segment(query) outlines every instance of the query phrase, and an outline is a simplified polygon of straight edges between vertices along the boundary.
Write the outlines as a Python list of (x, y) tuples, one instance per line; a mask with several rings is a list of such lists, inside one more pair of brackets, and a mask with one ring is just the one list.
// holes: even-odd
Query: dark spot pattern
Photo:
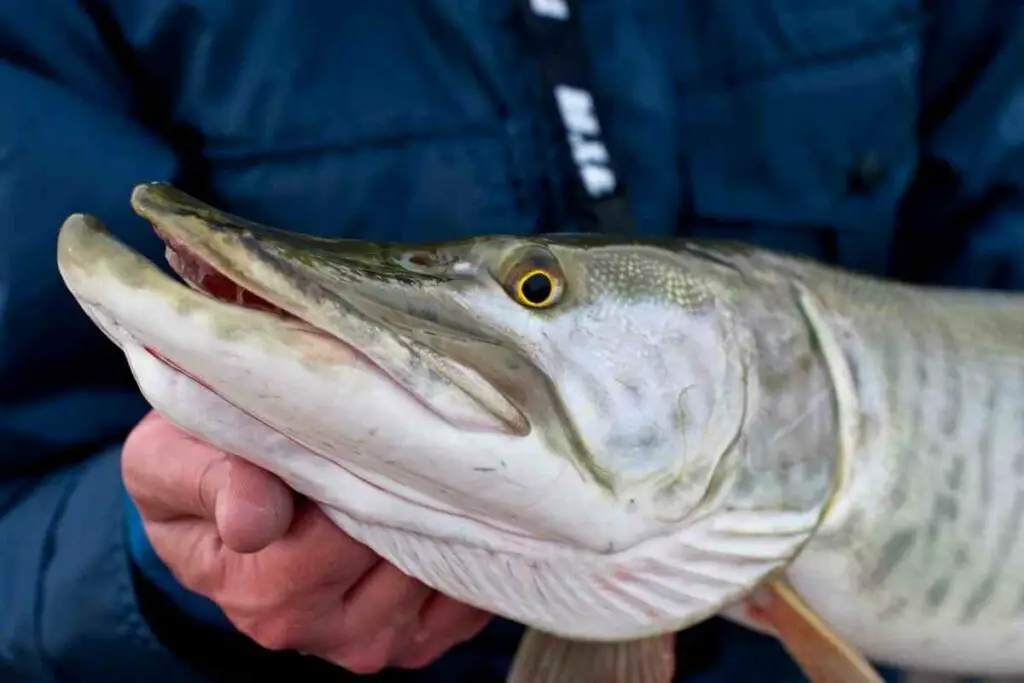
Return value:
[(879, 558), (868, 579), (868, 584), (872, 586), (878, 586), (886, 580), (909, 552), (915, 540), (916, 531), (908, 528), (897, 532), (887, 540), (882, 549)]

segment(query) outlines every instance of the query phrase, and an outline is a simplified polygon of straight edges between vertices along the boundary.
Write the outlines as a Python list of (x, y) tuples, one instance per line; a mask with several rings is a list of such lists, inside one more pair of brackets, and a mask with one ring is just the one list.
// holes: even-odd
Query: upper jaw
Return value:
[(446, 329), (443, 322), (417, 317), (409, 301), (426, 300), (423, 290), (439, 280), (439, 275), (406, 271), (389, 258), (391, 247), (361, 240), (330, 240), (280, 231), (217, 210), (168, 185), (159, 183), (137, 186), (130, 199), (136, 212), (151, 222), (172, 253), (171, 263), (187, 282), (208, 291), (211, 285), (230, 283), (243, 293), (236, 302), (291, 315), (356, 349), (445, 420), (464, 429), (493, 431), (522, 436), (531, 431), (526, 416), (499, 390), (471, 366), (454, 360), (442, 350), (425, 343), (425, 331), (470, 338), (473, 331)]

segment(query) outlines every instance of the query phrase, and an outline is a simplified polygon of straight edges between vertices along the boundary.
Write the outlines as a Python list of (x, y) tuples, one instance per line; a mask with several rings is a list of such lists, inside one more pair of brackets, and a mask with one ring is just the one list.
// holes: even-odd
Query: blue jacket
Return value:
[[(270, 0), (37, 0), (0, 3), (0, 679), (35, 681), (179, 681), (274, 680), (293, 674), (313, 683), (346, 678), (297, 654), (264, 652), (225, 626), (216, 610), (177, 588), (141, 535), (119, 478), (119, 444), (146, 408), (117, 349), (95, 329), (62, 286), (54, 262), (56, 231), (68, 213), (83, 211), (98, 215), (124, 240), (153, 259), (162, 256), (160, 243), (127, 204), (133, 183), (166, 179), (227, 210), (294, 231), (405, 240), (572, 229), (568, 183), (573, 174), (513, 0), (353, 3)], [(628, 186), (639, 228), (646, 233), (731, 237), (812, 255), (853, 268), (919, 281), (1004, 288), (1024, 287), (1024, 5), (1010, 0), (842, 0), (824, 3), (760, 0), (680, 2), (594, 0), (585, 4), (583, 22), (610, 145)], [(682, 667), (697, 681), (799, 681), (799, 675), (777, 643), (717, 620), (680, 635)], [(395, 680), (498, 680), (519, 631), (499, 621), (482, 636), (427, 671)]]

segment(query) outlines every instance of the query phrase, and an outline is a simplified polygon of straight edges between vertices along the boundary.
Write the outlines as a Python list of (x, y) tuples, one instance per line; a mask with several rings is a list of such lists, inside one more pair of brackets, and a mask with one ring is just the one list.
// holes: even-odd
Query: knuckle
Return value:
[(276, 614), (272, 616), (254, 616), (240, 619), (234, 623), (238, 629), (265, 649), (272, 650), (302, 649), (302, 643), (303, 629), (300, 621), (289, 615)]
[(363, 649), (354, 649), (333, 658), (336, 664), (357, 675), (370, 675), (378, 673), (389, 665), (389, 653), (386, 647), (374, 647)]
[(221, 568), (216, 566), (210, 567), (197, 567), (187, 564), (168, 565), (178, 582), (191, 591), (215, 600), (222, 593), (225, 582), (225, 577)]
[(272, 604), (263, 598), (251, 597), (241, 595), (235, 590), (228, 589), (217, 595), (215, 600), (226, 614), (241, 625), (240, 628), (256, 640), (257, 635), (265, 632), (274, 635), (279, 635), (282, 630), (290, 632), (291, 627), (280, 626), (273, 623), (280, 620), (288, 621), (288, 611), (277, 604)]
[(273, 581), (268, 577), (260, 577), (260, 581), (247, 581), (237, 596), (237, 600), (247, 605), (249, 609), (256, 613), (267, 615), (290, 615), (298, 602), (302, 602), (302, 592), (285, 585), (278, 585), (278, 581)]
[(400, 668), (409, 669), (419, 669), (424, 668), (432, 664), (444, 654), (445, 649), (436, 645), (429, 647), (421, 647), (414, 651), (407, 653), (399, 660), (398, 664)]
[(296, 601), (290, 592), (277, 590), (262, 577), (254, 577), (247, 572), (228, 567), (222, 569), (220, 574), (215, 578), (217, 590), (217, 601), (224, 610), (244, 615), (251, 620), (271, 620), (281, 618), (289, 618), (295, 611)]
[(217, 556), (208, 539), (203, 536), (188, 542), (176, 535), (167, 535), (156, 531), (156, 526), (150, 538), (155, 552), (172, 573), (176, 580), (189, 590), (211, 598), (218, 598), (223, 592), (224, 585), (229, 585), (228, 571), (224, 564)]
[(328, 658), (336, 664), (357, 675), (370, 675), (378, 673), (390, 665), (396, 640), (396, 632), (392, 629), (386, 629), (375, 633), (364, 633), (346, 643), (343, 647), (336, 649), (334, 655)]

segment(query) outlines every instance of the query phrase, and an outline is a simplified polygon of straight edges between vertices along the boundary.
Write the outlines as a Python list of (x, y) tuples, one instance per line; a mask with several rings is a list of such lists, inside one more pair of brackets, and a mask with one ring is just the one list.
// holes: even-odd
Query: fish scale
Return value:
[[(972, 295), (883, 287), (865, 279), (830, 276), (804, 278), (815, 290), (834, 325), (855, 332), (856, 342), (844, 345), (859, 396), (867, 399), (861, 443), (855, 454), (857, 476), (873, 483), (846, 491), (846, 518), (812, 540), (789, 572), (794, 586), (837, 632), (878, 658), (946, 670), (985, 668), (996, 658), (1007, 673), (1024, 670), (1024, 542), (1024, 493), (1018, 454), (1024, 452), (1024, 307), (990, 303)], [(981, 623), (992, 645), (976, 649)]]

